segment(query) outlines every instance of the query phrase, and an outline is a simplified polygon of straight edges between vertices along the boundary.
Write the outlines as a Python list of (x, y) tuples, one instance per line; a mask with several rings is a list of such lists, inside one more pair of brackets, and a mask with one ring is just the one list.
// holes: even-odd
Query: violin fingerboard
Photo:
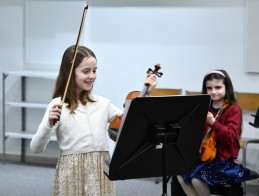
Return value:
[(150, 85), (145, 85), (139, 95), (139, 97), (145, 97), (147, 93), (148, 89)]

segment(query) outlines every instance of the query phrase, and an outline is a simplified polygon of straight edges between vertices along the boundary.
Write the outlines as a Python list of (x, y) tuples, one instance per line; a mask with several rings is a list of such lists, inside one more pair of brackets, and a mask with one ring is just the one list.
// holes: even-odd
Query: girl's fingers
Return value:
[(60, 118), (61, 112), (62, 104), (55, 104), (50, 108), (49, 113), (49, 121), (58, 120)]
[(58, 116), (59, 117), (60, 116), (60, 112), (50, 112), (50, 116)]

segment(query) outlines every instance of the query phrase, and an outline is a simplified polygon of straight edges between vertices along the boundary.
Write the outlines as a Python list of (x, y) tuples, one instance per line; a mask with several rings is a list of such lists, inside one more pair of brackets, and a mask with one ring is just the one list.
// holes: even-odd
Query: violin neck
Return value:
[(207, 132), (205, 137), (203, 138), (209, 138), (211, 135), (212, 131), (211, 127), (210, 127)]
[[(220, 116), (223, 111), (224, 108), (220, 108), (220, 109), (217, 113), (215, 117), (216, 122), (218, 120)], [(204, 138), (209, 138), (212, 132), (212, 130), (210, 126)]]
[(145, 97), (147, 94), (148, 89), (150, 85), (148, 83), (146, 86), (145, 84), (142, 90), (139, 95), (139, 97)]

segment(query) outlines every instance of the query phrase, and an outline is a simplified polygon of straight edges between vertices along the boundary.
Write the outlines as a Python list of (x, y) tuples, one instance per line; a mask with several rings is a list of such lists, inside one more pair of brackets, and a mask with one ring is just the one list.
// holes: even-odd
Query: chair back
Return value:
[(203, 94), (201, 92), (197, 91), (190, 91), (186, 90), (185, 93), (187, 95), (196, 95)]
[(182, 93), (182, 89), (167, 89), (158, 88), (154, 89), (151, 95), (152, 96), (158, 96), (173, 95), (181, 95)]
[(259, 94), (253, 93), (246, 93), (236, 92), (236, 95), (237, 103), (241, 108), (243, 110), (253, 111), (257, 111), (258, 110), (259, 102)]

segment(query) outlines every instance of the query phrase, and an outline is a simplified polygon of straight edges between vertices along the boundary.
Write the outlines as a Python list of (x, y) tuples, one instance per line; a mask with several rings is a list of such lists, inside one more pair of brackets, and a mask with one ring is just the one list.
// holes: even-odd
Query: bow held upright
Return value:
[[(77, 55), (77, 51), (78, 49), (79, 43), (83, 29), (86, 16), (88, 9), (88, 5), (86, 5), (83, 11), (82, 19), (81, 22), (78, 35), (77, 38), (77, 39), (73, 55), (71, 61), (66, 78), (66, 81), (65, 86), (63, 92), (61, 96), (61, 100), (62, 104), (64, 104), (66, 95), (67, 94), (67, 90), (69, 85), (71, 76), (72, 74), (75, 61)], [(53, 120), (53, 124), (56, 124), (57, 120)]]

